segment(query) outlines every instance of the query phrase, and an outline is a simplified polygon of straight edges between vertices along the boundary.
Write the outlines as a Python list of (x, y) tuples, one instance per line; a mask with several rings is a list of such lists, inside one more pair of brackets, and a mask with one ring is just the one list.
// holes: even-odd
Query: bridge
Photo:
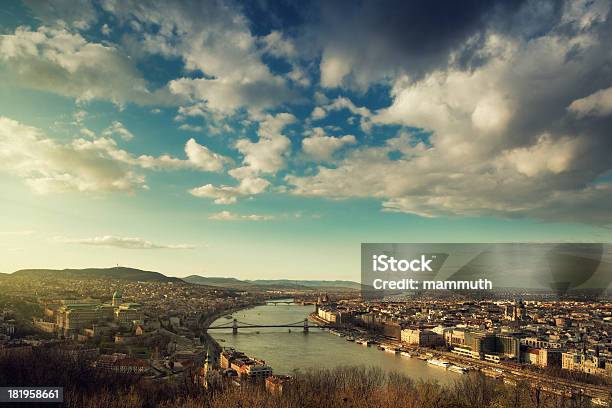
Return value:
[(266, 301), (266, 305), (277, 305), (281, 304), (286, 305), (292, 305), (299, 304), (293, 300), (282, 300), (284, 301), (276, 300), (269, 300), (271, 301)]
[(282, 324), (255, 324), (243, 322), (239, 322), (236, 318), (230, 324), (230, 322), (206, 328), (206, 330), (225, 329), (232, 328), (232, 334), (238, 334), (238, 329), (241, 328), (302, 328), (304, 333), (308, 333), (310, 328), (324, 328), (328, 326), (315, 324), (310, 326), (308, 319), (306, 318), (302, 321), (297, 322)]

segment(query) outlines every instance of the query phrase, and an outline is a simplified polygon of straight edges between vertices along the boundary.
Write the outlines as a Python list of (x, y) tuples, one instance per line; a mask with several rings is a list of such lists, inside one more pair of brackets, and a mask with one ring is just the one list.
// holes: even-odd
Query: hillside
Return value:
[(60, 270), (48, 269), (25, 269), (14, 272), (8, 276), (19, 277), (25, 277), (34, 279), (39, 278), (85, 279), (118, 279), (132, 281), (172, 282), (180, 282), (182, 279), (166, 276), (158, 272), (148, 271), (133, 268), (123, 267), (113, 267), (110, 268), (65, 269)]

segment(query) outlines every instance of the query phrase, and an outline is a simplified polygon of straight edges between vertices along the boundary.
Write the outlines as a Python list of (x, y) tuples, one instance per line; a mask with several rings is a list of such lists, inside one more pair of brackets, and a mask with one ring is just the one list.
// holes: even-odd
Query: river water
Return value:
[[(425, 361), (414, 358), (408, 358), (381, 351), (372, 346), (368, 347), (347, 341), (342, 337), (333, 335), (327, 331), (311, 328), (309, 334), (303, 334), (302, 329), (275, 328), (239, 329), (238, 334), (233, 336), (231, 328), (208, 331), (223, 347), (232, 347), (250, 356), (265, 360), (277, 374), (290, 374), (297, 369), (304, 370), (312, 368), (331, 368), (340, 366), (357, 365), (380, 367), (385, 370), (401, 372), (415, 379), (435, 380), (442, 384), (448, 384), (459, 378), (460, 374), (447, 371), (443, 368), (428, 365)], [(250, 309), (240, 310), (231, 315), (240, 322), (263, 325), (268, 324), (283, 324), (301, 321), (315, 310), (313, 305), (261, 305)], [(211, 324), (211, 326), (231, 323), (232, 320), (222, 317)]]

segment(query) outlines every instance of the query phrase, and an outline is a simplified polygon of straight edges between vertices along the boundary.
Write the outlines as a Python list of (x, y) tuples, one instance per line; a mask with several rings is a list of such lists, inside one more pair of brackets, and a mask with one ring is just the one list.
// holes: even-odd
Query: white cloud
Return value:
[(233, 204), (237, 202), (237, 198), (240, 194), (237, 192), (235, 187), (227, 186), (220, 186), (218, 187), (211, 184), (207, 184), (202, 186), (194, 188), (189, 190), (189, 193), (196, 197), (205, 198), (214, 198), (214, 204)]
[(60, 144), (47, 137), (38, 129), (4, 117), (0, 117), (0, 169), (25, 178), (26, 182), (36, 191), (40, 193), (59, 191), (126, 191), (145, 186), (144, 177), (135, 173), (130, 166), (107, 155), (100, 154), (100, 150), (83, 150), (72, 144)]
[(77, 110), (73, 115), (75, 122), (77, 125), (81, 125), (85, 118), (87, 117), (88, 113), (84, 110)]
[(195, 249), (196, 245), (182, 244), (158, 244), (141, 238), (133, 237), (122, 237), (106, 235), (97, 237), (78, 239), (57, 238), (55, 240), (63, 243), (87, 245), (92, 246), (98, 246), (113, 247), (125, 249), (147, 250), (156, 249)]
[[(447, 156), (448, 152), (424, 144), (409, 134), (404, 134), (387, 141), (385, 145), (378, 147), (362, 147), (349, 151), (346, 157), (333, 168), (319, 167), (317, 173), (311, 176), (286, 176), (287, 183), (293, 186), (291, 192), (296, 195), (328, 197), (332, 198), (373, 197), (381, 199), (385, 210), (410, 213), (427, 217), (460, 215), (465, 216), (480, 216), (484, 215), (505, 217), (513, 214), (532, 215), (548, 219), (557, 217), (562, 213), (567, 216), (567, 207), (560, 207), (561, 204), (575, 203), (581, 190), (568, 189), (568, 176), (574, 170), (579, 157), (583, 157), (584, 145), (575, 139), (543, 136), (533, 146), (511, 149), (478, 161), (469, 161), (461, 167)], [(609, 190), (599, 189), (588, 195), (596, 200), (610, 194)], [(599, 213), (582, 214), (587, 218), (594, 219), (601, 216), (603, 210)], [(401, 158), (392, 160), (389, 155), (396, 151)]]
[[(193, 3), (181, 3), (170, 5), (164, 2), (152, 3), (145, 8), (138, 1), (105, 2), (102, 7), (116, 16), (122, 22), (139, 28), (127, 36), (136, 44), (135, 48), (139, 53), (158, 54), (165, 57), (182, 59), (186, 70), (204, 74), (203, 78), (179, 78), (169, 82), (169, 89), (177, 96), (188, 99), (190, 104), (203, 104), (207, 110), (230, 115), (241, 109), (259, 112), (289, 100), (294, 94), (283, 76), (274, 74), (261, 59), (263, 51), (258, 45), (260, 41), (251, 32), (249, 22), (238, 8), (232, 4), (213, 1)], [(288, 42), (280, 37), (274, 40), (274, 35), (262, 41), (270, 45), (269, 52), (288, 52)]]
[(311, 82), (307, 71), (301, 66), (299, 61), (301, 57), (293, 40), (284, 36), (280, 31), (274, 30), (267, 35), (259, 39), (262, 44), (262, 52), (275, 57), (284, 59), (291, 64), (292, 69), (287, 75), (287, 77), (297, 84), (304, 87), (309, 86)]
[(194, 132), (202, 132), (203, 130), (202, 126), (199, 126), (187, 124), (183, 124), (179, 126), (179, 129), (182, 130)]
[(568, 109), (579, 117), (594, 116), (605, 116), (612, 113), (612, 87), (600, 90), (586, 97), (575, 100), (569, 105)]
[(580, 140), (567, 137), (554, 141), (548, 134), (540, 136), (540, 137), (535, 145), (529, 147), (513, 149), (505, 153), (505, 157), (511, 165), (515, 166), (517, 171), (529, 177), (533, 177), (545, 172), (550, 172), (555, 174), (559, 174), (572, 168), (573, 161), (580, 157)]
[(305, 153), (319, 161), (327, 161), (331, 160), (333, 154), (340, 149), (347, 145), (357, 144), (356, 138), (352, 135), (347, 135), (339, 137), (327, 136), (322, 128), (314, 128), (312, 136), (302, 139), (302, 148)]
[(231, 163), (231, 159), (213, 152), (205, 146), (199, 144), (192, 138), (187, 141), (184, 150), (188, 159), (182, 159), (167, 155), (155, 156), (145, 155), (135, 156), (125, 150), (119, 149), (115, 141), (109, 138), (101, 138), (93, 140), (76, 139), (72, 144), (75, 149), (82, 151), (91, 151), (106, 155), (119, 162), (133, 166), (146, 169), (163, 170), (193, 169), (205, 171), (221, 171), (226, 163)]
[(182, 169), (194, 169), (204, 171), (220, 171), (231, 159), (215, 153), (191, 139), (185, 145), (186, 159), (181, 159), (166, 155), (156, 157), (147, 155), (135, 156), (128, 152), (119, 148), (113, 139), (104, 137), (95, 139), (76, 139), (68, 143), (60, 143), (46, 136), (40, 129), (22, 124), (9, 118), (0, 117), (0, 169), (24, 178), (35, 191), (42, 193), (69, 191), (95, 192), (116, 191), (130, 191), (136, 188), (146, 188), (145, 177), (138, 173), (139, 169), (169, 170)]
[(113, 123), (102, 132), (102, 136), (108, 137), (117, 136), (126, 141), (133, 140), (134, 136), (122, 123), (118, 121), (114, 121)]
[(325, 118), (325, 117), (327, 114), (327, 113), (322, 107), (318, 106), (314, 108), (311, 114), (311, 118), (314, 120), (319, 120)]
[(222, 170), (225, 164), (231, 163), (231, 159), (229, 158), (213, 152), (205, 146), (199, 144), (192, 138), (187, 141), (185, 147), (185, 151), (189, 162), (198, 169), (208, 171), (218, 171)]
[(321, 86), (328, 88), (332, 88), (341, 86), (345, 77), (352, 71), (352, 61), (349, 59), (344, 57), (341, 52), (337, 52), (329, 50), (325, 50), (322, 57), (320, 66), (321, 78)]
[(269, 215), (262, 215), (254, 214), (244, 215), (240, 214), (232, 213), (228, 211), (222, 211), (209, 216), (209, 219), (213, 220), (230, 221), (267, 221), (272, 220), (276, 217)]
[(89, 42), (80, 35), (60, 27), (52, 28), (41, 26), (35, 31), (19, 26), (14, 33), (0, 36), (0, 63), (5, 66), (4, 75), (5, 79), (22, 86), (55, 93), (85, 101), (96, 99), (109, 100), (121, 106), (131, 101), (140, 104), (157, 104), (174, 103), (176, 98), (163, 90), (151, 91), (146, 81), (130, 59), (114, 46)]
[(354, 114), (360, 117), (360, 126), (363, 131), (367, 133), (370, 132), (372, 124), (371, 123), (372, 112), (368, 108), (364, 107), (359, 107), (354, 104), (351, 100), (345, 97), (338, 97), (324, 107), (326, 112), (335, 111), (340, 111), (345, 109)]
[(290, 141), (282, 132), (285, 127), (297, 121), (296, 117), (288, 113), (279, 113), (275, 115), (266, 115), (264, 119), (259, 125), (258, 135), (259, 137), (257, 141), (253, 142), (247, 139), (241, 139), (236, 142), (236, 147), (238, 151), (244, 155), (243, 162), (246, 168), (242, 174), (274, 173), (285, 166), (287, 154), (291, 145)]
[(267, 79), (261, 78), (227, 77), (219, 79), (184, 78), (173, 80), (169, 83), (169, 89), (173, 94), (187, 99), (193, 103), (204, 101), (207, 109), (225, 114), (232, 114), (242, 107), (246, 107), (257, 112), (275, 106), (279, 103), (288, 99), (292, 94), (286, 87), (284, 79), (267, 75)]
[(90, 0), (81, 0), (76, 4), (71, 0), (57, 0), (50, 2), (35, 0), (24, 0), (25, 5), (32, 10), (34, 15), (45, 24), (54, 25), (60, 25), (67, 24), (72, 27), (82, 30), (90, 28), (95, 22), (97, 17), (95, 8), (93, 4)]
[(109, 26), (105, 23), (101, 28), (100, 30), (103, 36), (109, 36), (111, 32), (111, 30)]
[(262, 178), (252, 177), (246, 177), (248, 178), (243, 178), (238, 186), (228, 186), (224, 185), (220, 186), (215, 186), (211, 184), (208, 184), (189, 190), (190, 194), (197, 197), (204, 198), (214, 198), (214, 204), (232, 204), (236, 203), (238, 198), (240, 197), (259, 194), (265, 191), (270, 184), (268, 181)]
[(282, 35), (281, 31), (273, 30), (268, 35), (264, 36), (261, 40), (264, 45), (263, 50), (266, 53), (278, 58), (283, 58), (291, 60), (298, 56), (298, 54), (294, 43)]
[(84, 136), (91, 138), (95, 138), (96, 136), (95, 132), (87, 128), (83, 128), (79, 129), (80, 134), (81, 134)]

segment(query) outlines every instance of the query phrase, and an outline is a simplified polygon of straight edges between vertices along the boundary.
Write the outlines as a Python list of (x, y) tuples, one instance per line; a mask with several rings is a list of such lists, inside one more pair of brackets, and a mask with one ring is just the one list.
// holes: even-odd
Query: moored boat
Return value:
[(435, 359), (429, 359), (428, 358), (427, 363), (434, 366), (445, 368), (448, 368), (450, 364), (449, 362), (441, 360)]

